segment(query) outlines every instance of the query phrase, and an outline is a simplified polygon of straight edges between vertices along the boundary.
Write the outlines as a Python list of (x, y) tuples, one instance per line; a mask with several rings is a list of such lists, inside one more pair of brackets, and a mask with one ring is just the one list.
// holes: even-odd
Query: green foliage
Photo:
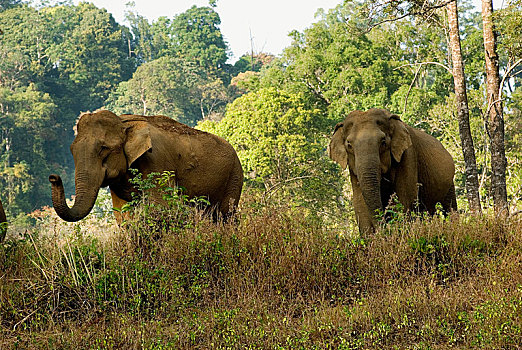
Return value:
[(131, 80), (120, 83), (115, 91), (107, 101), (107, 107), (116, 113), (126, 113), (142, 115), (165, 115), (189, 125), (195, 125), (197, 121), (221, 111), (228, 100), (228, 93), (223, 83), (220, 79), (210, 75), (204, 70), (192, 62), (179, 58), (165, 56), (146, 63), (138, 67)]
[(496, 11), (495, 16), (495, 23), (499, 28), (501, 34), (500, 39), (501, 46), (507, 51), (509, 58), (513, 61), (518, 58), (522, 58), (522, 40), (520, 36), (520, 33), (522, 29), (522, 0), (511, 0), (507, 2), (507, 6), (499, 11)]
[(60, 6), (46, 9), (47, 16), (54, 18), (52, 22), (67, 28), (57, 28), (57, 30), (66, 29), (68, 35), (63, 37), (58, 44), (51, 48), (49, 54), (52, 62), (59, 62), (59, 77), (56, 82), (59, 87), (67, 91), (70, 103), (76, 106), (75, 110), (93, 110), (102, 106), (112, 88), (121, 81), (129, 78), (131, 73), (134, 68), (133, 61), (129, 59), (126, 34), (122, 27), (117, 24), (111, 14), (107, 13), (105, 9), (100, 9), (89, 3), (82, 3), (76, 7), (68, 6)]
[(207, 69), (218, 69), (224, 67), (227, 59), (227, 46), (219, 29), (221, 21), (219, 16), (216, 11), (209, 7), (201, 7), (193, 6), (185, 12), (175, 16), (170, 23), (170, 34), (177, 46), (173, 47), (174, 52), (181, 54), (189, 59), (194, 60)]
[[(127, 203), (121, 209), (121, 213), (125, 213), (129, 212), (132, 217), (132, 222), (139, 226), (132, 228), (138, 235), (142, 232), (171, 232), (181, 228), (189, 227), (193, 224), (191, 219), (194, 215), (194, 210), (206, 208), (210, 203), (207, 198), (203, 197), (190, 198), (184, 193), (184, 189), (176, 185), (175, 180), (175, 173), (172, 171), (165, 171), (161, 173), (149, 173), (145, 179), (144, 177), (134, 169), (130, 169), (134, 176), (130, 181), (138, 191), (133, 193), (133, 201)], [(137, 214), (132, 213), (139, 207), (139, 210)], [(140, 240), (148, 241), (149, 236)], [(141, 220), (136, 219), (141, 216)]]
[(235, 75), (249, 71), (252, 72), (258, 72), (265, 66), (270, 64), (275, 58), (274, 56), (269, 54), (263, 53), (256, 53), (258, 54), (252, 53), (241, 56), (236, 62), (232, 68), (232, 75)]
[(267, 197), (281, 198), (293, 205), (302, 206), (318, 210), (328, 206), (335, 207), (335, 198), (341, 191), (342, 181), (338, 180), (339, 171), (328, 159), (325, 151), (328, 140), (327, 132), (330, 121), (315, 108), (308, 106), (302, 94), (291, 93), (270, 88), (247, 94), (235, 100), (228, 108), (224, 118), (218, 123), (208, 121), (199, 124), (200, 128), (221, 136), (230, 142), (236, 150), (242, 164), (247, 180), (252, 186), (265, 189)]
[(261, 71), (259, 87), (273, 86), (291, 91), (303, 92), (307, 98), (329, 114), (336, 121), (343, 119), (348, 112), (357, 109), (363, 110), (374, 107), (388, 108), (396, 113), (405, 112), (404, 118), (415, 123), (423, 118), (432, 105), (444, 99), (452, 89), (452, 77), (445, 69), (437, 65), (416, 65), (420, 63), (430, 61), (446, 64), (447, 52), (444, 33), (440, 31), (435, 31), (427, 24), (412, 23), (406, 20), (376, 28), (368, 33), (362, 33), (353, 26), (352, 20), (356, 20), (360, 8), (348, 2), (327, 12), (319, 13), (320, 20), (302, 33), (296, 32), (290, 33), (294, 43), (287, 48), (281, 61), (276, 61), (269, 67)]
[(126, 4), (128, 9), (125, 13), (125, 20), (129, 23), (132, 40), (129, 38), (129, 44), (132, 48), (132, 54), (136, 57), (139, 64), (142, 64), (150, 61), (158, 57), (158, 51), (156, 47), (156, 36), (151, 25), (145, 17), (132, 11), (135, 4), (134, 2), (129, 2)]
[(6, 196), (2, 200), (8, 211), (14, 215), (22, 211), (29, 211), (36, 206), (46, 205), (47, 201), (41, 193), (48, 193), (48, 188), (36, 180), (40, 178), (44, 178), (48, 176), (50, 169), (48, 161), (54, 158), (45, 152), (57, 141), (57, 136), (54, 130), (48, 128), (48, 124), (54, 124), (57, 117), (57, 108), (48, 94), (38, 91), (35, 85), (31, 84), (27, 87), (23, 86), (11, 90), (7, 88), (0, 87), (0, 111), (4, 116), (0, 121), (2, 136), (0, 143), (2, 154), (0, 168), (0, 180), (1, 186), (4, 190), (2, 194)]
[(0, 0), (0, 12), (8, 9), (14, 7), (21, 5), (22, 1), (20, 0)]
[[(72, 161), (68, 148), (73, 136), (72, 128), (80, 111), (99, 108), (114, 85), (128, 76), (133, 66), (133, 61), (129, 59), (123, 30), (105, 10), (98, 9), (92, 4), (83, 3), (77, 6), (68, 4), (36, 9), (27, 5), (10, 8), (0, 13), (0, 27), (4, 33), (0, 35), (0, 114), (2, 170), (6, 168), (0, 180), (8, 191), (7, 210), (13, 217), (22, 211), (28, 212), (50, 202), (47, 176), (52, 172), (62, 173), (70, 169)], [(18, 183), (12, 169), (23, 165), (25, 172)], [(68, 182), (65, 187), (70, 188), (72, 184)]]
[(175, 16), (171, 19), (163, 16), (151, 24), (141, 15), (132, 12), (133, 3), (129, 3), (130, 9), (125, 15), (130, 24), (133, 37), (132, 44), (134, 53), (140, 62), (147, 62), (164, 56), (177, 57), (182, 57), (189, 61), (197, 63), (199, 67), (213, 73), (225, 73), (219, 70), (226, 67), (227, 53), (228, 48), (219, 28), (221, 21), (216, 11), (210, 7), (200, 7), (194, 6), (182, 13)]
[(289, 64), (286, 71), (289, 76), (289, 82), (293, 89), (304, 92), (311, 98), (324, 105), (332, 116), (337, 120), (350, 111), (356, 109), (366, 109), (372, 107), (386, 107), (388, 99), (393, 91), (397, 89), (401, 76), (398, 71), (393, 70), (394, 60), (389, 49), (377, 43), (373, 43), (370, 37), (352, 31), (350, 26), (342, 20), (341, 12), (346, 9), (339, 6), (302, 33), (295, 32), (291, 34), (293, 41), (292, 45), (285, 50), (285, 57)]

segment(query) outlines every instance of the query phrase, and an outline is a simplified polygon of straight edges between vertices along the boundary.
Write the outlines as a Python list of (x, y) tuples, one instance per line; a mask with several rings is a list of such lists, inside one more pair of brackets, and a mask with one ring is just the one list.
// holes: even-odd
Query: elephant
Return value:
[[(80, 220), (89, 214), (93, 207), (100, 188), (109, 186), (114, 208), (120, 208), (127, 202), (132, 200), (132, 193), (138, 191), (131, 181), (133, 177), (131, 169), (135, 169), (145, 177), (149, 174), (172, 170), (177, 185), (183, 188), (184, 193), (190, 197), (205, 196), (208, 200), (212, 213), (225, 219), (234, 211), (238, 204), (243, 186), (243, 170), (234, 148), (225, 140), (215, 135), (192, 128), (165, 116), (146, 116), (127, 114), (119, 116), (107, 110), (99, 110), (92, 113), (88, 112), (81, 115), (76, 127), (76, 136), (70, 147), (75, 166), (75, 202), (71, 208), (66, 204), (63, 185), (60, 176), (53, 174), (49, 175), (52, 191), (52, 200), (54, 208), (59, 217), (66, 221), (72, 222)], [(155, 197), (161, 197), (158, 192)], [(115, 216), (121, 222), (121, 217)]]
[(336, 125), (328, 149), (329, 157), (344, 169), (348, 166), (353, 192), (353, 203), (360, 234), (375, 232), (376, 226), (376, 213), (385, 209), (394, 194), (406, 211), (426, 211), (432, 214), (436, 211), (436, 206), (439, 202), (445, 212), (457, 209), (455, 190), (453, 179), (455, 170), (454, 162), (451, 155), (436, 138), (406, 124), (396, 115), (384, 109), (373, 108), (365, 112), (359, 110), (350, 112), (344, 120)]
[(5, 212), (3, 208), (2, 202), (0, 200), (0, 243), (2, 243), (5, 238), (7, 231), (7, 221)]

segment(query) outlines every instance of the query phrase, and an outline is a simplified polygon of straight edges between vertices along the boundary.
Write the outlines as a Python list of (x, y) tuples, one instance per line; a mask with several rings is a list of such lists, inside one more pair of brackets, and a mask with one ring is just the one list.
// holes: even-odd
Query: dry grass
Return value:
[(235, 224), (216, 225), (189, 209), (186, 214), (166, 218), (148, 210), (139, 213), (124, 232), (111, 233), (111, 239), (97, 239), (84, 234), (85, 228), (76, 226), (60, 240), (41, 231), (28, 235), (21, 241), (9, 242), (0, 249), (0, 348), (153, 349), (219, 348), (242, 349), (417, 349), (475, 348), (519, 349), (522, 343), (522, 219), (466, 216), (420, 218), (404, 222), (401, 217), (371, 238), (363, 239), (329, 230), (319, 220), (307, 218), (295, 209), (255, 205), (255, 197), (247, 195)]

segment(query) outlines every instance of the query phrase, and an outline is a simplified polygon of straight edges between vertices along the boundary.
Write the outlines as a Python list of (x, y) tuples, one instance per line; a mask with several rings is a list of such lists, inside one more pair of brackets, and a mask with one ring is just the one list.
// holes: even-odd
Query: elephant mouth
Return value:
[(104, 188), (110, 186), (110, 184), (114, 181), (112, 181), (108, 179), (104, 179), (101, 185), (99, 186), (102, 188)]

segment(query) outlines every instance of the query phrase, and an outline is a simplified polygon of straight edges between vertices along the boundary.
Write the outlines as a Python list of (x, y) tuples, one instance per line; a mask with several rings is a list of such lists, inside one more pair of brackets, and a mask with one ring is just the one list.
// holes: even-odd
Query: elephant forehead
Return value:
[(387, 116), (380, 114), (372, 114), (364, 112), (359, 113), (361, 114), (354, 114), (347, 117), (344, 123), (345, 125), (345, 131), (348, 133), (356, 133), (360, 131), (371, 130), (380, 130), (388, 134), (390, 126), (389, 123), (389, 119)]
[(91, 117), (87, 118), (83, 117), (79, 122), (77, 126), (77, 133), (73, 144), (83, 144), (84, 146), (91, 145), (98, 146), (105, 145), (103, 146), (113, 147), (124, 142), (125, 138), (124, 124), (115, 122), (115, 121), (102, 118)]
[(81, 115), (79, 120), (77, 124), (77, 131), (80, 132), (83, 130), (98, 129), (97, 132), (99, 132), (99, 129), (111, 130), (115, 132), (122, 131), (123, 129), (123, 124), (120, 118), (116, 115), (109, 111), (98, 111), (100, 112), (89, 113), (85, 113)]
[(360, 115), (354, 117), (347, 121), (347, 128), (351, 129), (351, 132), (355, 132), (375, 130), (375, 131), (380, 130), (384, 131), (387, 130), (389, 124), (387, 119), (380, 116), (366, 115)]
[(352, 112), (347, 116), (346, 121), (350, 121), (354, 123), (373, 122), (381, 121), (383, 122), (389, 119), (389, 117), (385, 110), (376, 109), (372, 109), (365, 112), (360, 111), (356, 111)]

